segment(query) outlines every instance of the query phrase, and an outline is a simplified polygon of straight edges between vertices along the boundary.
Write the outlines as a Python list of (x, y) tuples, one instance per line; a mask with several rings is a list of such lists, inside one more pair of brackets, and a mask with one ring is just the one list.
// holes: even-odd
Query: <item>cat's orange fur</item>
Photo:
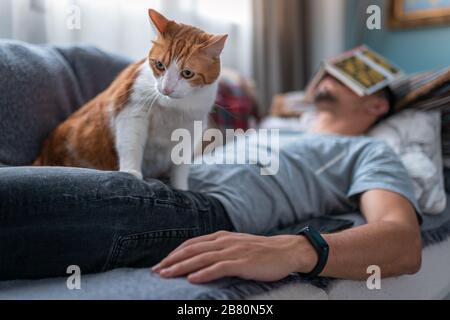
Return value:
[[(41, 166), (64, 166), (93, 168), (103, 170), (119, 170), (118, 154), (115, 146), (114, 135), (111, 128), (112, 119), (126, 106), (132, 91), (133, 84), (143, 63), (148, 60), (143, 60), (126, 68), (107, 89), (85, 105), (54, 130), (45, 142), (39, 156), (32, 165)], [(220, 59), (207, 60), (207, 55), (199, 54), (199, 49), (214, 50), (213, 44), (221, 39), (193, 27), (169, 21), (154, 10), (149, 10), (149, 15), (158, 30), (159, 34), (150, 51), (148, 61), (155, 76), (159, 76), (161, 71), (156, 68), (155, 63), (156, 59), (167, 65), (175, 59), (183, 65), (197, 71), (194, 77), (189, 80), (192, 86), (199, 86), (209, 84), (218, 78), (220, 71)]]
[(64, 122), (56, 128), (50, 136), (44, 143), (41, 153), (33, 165), (38, 166), (54, 166), (83, 167), (96, 168), (102, 170), (118, 170), (118, 159), (110, 126), (112, 113), (108, 108), (111, 104), (115, 113), (119, 112), (125, 105), (129, 97), (131, 87), (138, 73), (138, 69), (142, 61), (126, 68), (116, 79), (109, 88), (97, 96), (72, 115)]

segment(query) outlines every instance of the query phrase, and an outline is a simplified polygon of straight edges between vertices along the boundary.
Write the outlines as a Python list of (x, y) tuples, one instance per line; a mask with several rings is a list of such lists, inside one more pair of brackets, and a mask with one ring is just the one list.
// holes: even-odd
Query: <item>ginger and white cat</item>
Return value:
[(118, 170), (130, 173), (139, 178), (156, 178), (169, 173), (174, 177), (171, 152), (175, 142), (171, 141), (172, 131), (181, 128), (193, 131), (194, 121), (205, 121), (215, 101), (220, 73), (220, 57), (228, 35), (211, 35), (191, 26), (170, 21), (150, 8), (149, 15), (158, 33), (147, 59), (131, 65), (120, 74), (110, 87), (84, 106), (58, 127), (45, 142), (41, 154), (33, 165), (44, 166), (60, 166), (83, 167), (104, 170)]

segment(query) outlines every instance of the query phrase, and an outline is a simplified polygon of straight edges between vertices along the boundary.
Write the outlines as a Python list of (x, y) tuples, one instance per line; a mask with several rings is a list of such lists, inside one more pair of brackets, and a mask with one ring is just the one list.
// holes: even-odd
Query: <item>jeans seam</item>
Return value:
[(123, 250), (125, 243), (132, 241), (144, 239), (169, 239), (184, 238), (181, 236), (151, 236), (151, 235), (159, 232), (182, 231), (199, 231), (199, 228), (195, 227), (191, 228), (184, 228), (164, 229), (145, 232), (137, 233), (130, 234), (118, 237), (114, 243), (112, 249), (106, 262), (103, 269), (104, 272), (110, 270), (113, 266), (117, 264), (117, 260), (120, 254)]
[[(106, 271), (110, 270), (110, 266), (115, 259), (113, 258), (116, 256), (117, 248), (119, 245), (119, 244), (121, 237), (118, 237), (114, 242), (112, 246), (111, 247), (110, 251), (104, 265), (102, 269), (102, 272), (106, 272)], [(116, 238), (116, 235), (114, 235), (114, 238)]]

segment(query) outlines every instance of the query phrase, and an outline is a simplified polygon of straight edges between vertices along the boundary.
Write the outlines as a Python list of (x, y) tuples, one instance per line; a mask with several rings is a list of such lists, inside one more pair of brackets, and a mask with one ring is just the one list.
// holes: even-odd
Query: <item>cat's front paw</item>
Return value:
[(144, 179), (143, 178), (143, 177), (142, 173), (136, 170), (119, 170), (122, 172), (130, 174), (134, 176), (140, 180)]

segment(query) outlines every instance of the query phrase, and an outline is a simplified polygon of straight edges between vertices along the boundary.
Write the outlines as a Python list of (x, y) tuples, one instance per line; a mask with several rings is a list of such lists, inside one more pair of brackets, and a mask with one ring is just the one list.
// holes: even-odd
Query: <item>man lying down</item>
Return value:
[[(363, 136), (373, 124), (390, 111), (389, 100), (383, 92), (360, 98), (334, 78), (327, 76), (315, 88), (315, 97), (318, 115), (312, 130), (279, 151), (279, 172), (274, 175), (261, 175), (258, 165), (196, 165), (191, 168), (189, 180), (190, 192), (175, 190), (156, 180), (143, 182), (126, 173), (63, 168), (26, 168), (22, 170), (1, 168), (0, 199), (0, 279), (52, 277), (66, 275), (67, 266), (78, 265), (83, 273), (95, 273), (121, 267), (148, 268), (165, 278), (187, 276), (191, 283), (203, 283), (224, 277), (232, 276), (260, 281), (276, 281), (294, 272), (308, 275), (361, 280), (367, 278), (367, 267), (374, 265), (379, 266), (383, 277), (417, 273), (421, 265), (420, 214), (406, 170), (391, 149), (381, 142)], [(320, 234), (313, 228), (307, 228), (295, 235), (263, 236), (272, 230), (290, 226), (308, 218), (359, 211), (368, 220), (366, 225), (333, 234)]]

